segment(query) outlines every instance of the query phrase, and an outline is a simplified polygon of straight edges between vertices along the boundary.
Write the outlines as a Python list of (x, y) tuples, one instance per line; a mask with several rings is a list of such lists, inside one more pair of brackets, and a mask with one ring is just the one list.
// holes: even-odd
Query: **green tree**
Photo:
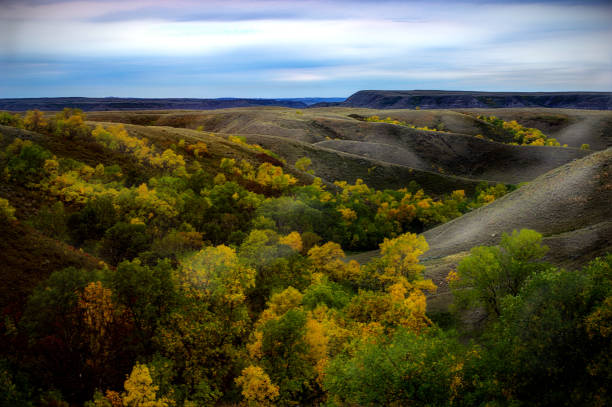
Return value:
[(73, 241), (77, 244), (81, 244), (88, 240), (97, 240), (103, 237), (106, 231), (115, 225), (118, 219), (118, 215), (113, 202), (113, 198), (108, 195), (103, 195), (87, 201), (84, 207), (78, 212), (72, 214), (67, 220), (68, 230)]
[(268, 320), (262, 328), (263, 333), (261, 351), (263, 356), (261, 363), (265, 371), (269, 375), (272, 382), (279, 387), (279, 396), (278, 403), (282, 405), (299, 404), (308, 404), (311, 396), (316, 392), (310, 385), (314, 382), (315, 372), (312, 366), (306, 359), (309, 349), (304, 337), (306, 330), (307, 317), (303, 311), (296, 309), (291, 309), (279, 318)]
[(173, 275), (173, 271), (169, 261), (162, 261), (151, 267), (143, 264), (137, 259), (132, 261), (121, 262), (118, 266), (116, 272), (112, 274), (112, 281), (113, 291), (117, 298), (118, 302), (129, 309), (135, 328), (133, 332), (136, 337), (130, 342), (141, 353), (151, 353), (153, 348), (152, 340), (156, 333), (159, 326), (166, 322), (171, 312), (175, 310), (180, 299), (177, 284)]
[(51, 153), (40, 146), (28, 140), (24, 141), (17, 139), (7, 148), (7, 156), (8, 160), (5, 172), (6, 172), (10, 180), (17, 183), (26, 185), (29, 183), (37, 183), (47, 175), (44, 169), (44, 165), (46, 161), (52, 158)]
[(477, 396), (472, 401), (473, 406), (494, 399), (504, 404), (517, 404), (540, 406), (609, 405), (612, 401), (610, 389), (610, 322), (606, 320), (612, 288), (612, 254), (594, 261), (580, 271), (548, 270), (534, 274), (528, 278), (516, 295), (509, 295), (501, 302), (499, 320), (485, 336), (486, 351), (478, 362), (478, 380), (469, 380), (477, 387), (470, 392)]
[(105, 260), (114, 265), (124, 260), (132, 260), (140, 253), (145, 251), (151, 246), (151, 239), (147, 232), (146, 225), (142, 224), (131, 224), (123, 222), (119, 222), (107, 230), (101, 242), (100, 250), (100, 254)]
[(451, 272), (449, 278), (455, 299), (455, 305), (459, 308), (484, 307), (490, 315), (499, 316), (502, 299), (508, 295), (516, 295), (524, 282), (530, 275), (544, 270), (550, 266), (546, 263), (541, 261), (543, 256), (547, 253), (549, 247), (541, 245), (542, 235), (535, 231), (527, 229), (523, 229), (519, 232), (515, 230), (511, 235), (503, 233), (500, 246), (480, 246), (472, 248), (469, 255), (460, 262), (456, 273)]
[(411, 332), (400, 330), (388, 342), (384, 340), (374, 342), (364, 341), (357, 344), (354, 354), (341, 354), (331, 361), (326, 371), (324, 386), (331, 400), (340, 405), (431, 406), (451, 405), (462, 389), (463, 375), (462, 367), (464, 362), (458, 349), (459, 345), (452, 339), (442, 335), (430, 334), (418, 335)]

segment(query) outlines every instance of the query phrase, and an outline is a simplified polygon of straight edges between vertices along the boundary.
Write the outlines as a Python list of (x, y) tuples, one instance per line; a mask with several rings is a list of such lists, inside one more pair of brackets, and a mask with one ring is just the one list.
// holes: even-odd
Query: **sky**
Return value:
[(204, 98), (227, 97), (346, 97), (361, 89), (425, 89), (503, 91), (612, 91), (612, 1), (537, 1), (461, 0), (457, 1), (315, 0), (288, 1), (266, 0), (197, 1), (193, 0), (0, 0), (0, 98), (77, 96), (98, 97), (189, 97)]

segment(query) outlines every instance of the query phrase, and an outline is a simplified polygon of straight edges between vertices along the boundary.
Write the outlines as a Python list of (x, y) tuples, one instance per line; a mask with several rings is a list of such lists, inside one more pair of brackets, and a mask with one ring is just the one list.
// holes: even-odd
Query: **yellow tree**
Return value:
[(279, 396), (279, 387), (273, 384), (270, 378), (261, 367), (251, 365), (243, 370), (240, 376), (235, 379), (236, 384), (242, 388), (242, 394), (248, 405), (255, 406), (270, 406), (274, 405), (274, 400)]
[(144, 364), (137, 363), (133, 368), (131, 373), (124, 384), (125, 391), (122, 395), (122, 400), (125, 407), (168, 407), (168, 400), (164, 398), (158, 399), (156, 394), (160, 386), (154, 385), (148, 367)]
[(49, 125), (45, 118), (43, 113), (39, 110), (35, 109), (36, 110), (27, 111), (24, 120), (24, 124), (25, 128), (29, 130), (36, 131), (44, 130)]
[(301, 237), (299, 233), (295, 231), (292, 232), (286, 236), (280, 238), (279, 241), (280, 244), (288, 245), (289, 246), (294, 250), (298, 252), (301, 252), (303, 248), (303, 243)]
[(421, 274), (424, 269), (423, 265), (419, 264), (419, 256), (428, 250), (429, 246), (422, 235), (418, 235), (411, 233), (407, 233), (392, 239), (386, 239), (380, 244), (381, 256), (378, 262), (378, 267), (382, 269), (381, 279), (396, 282), (400, 276), (410, 281), (421, 278)]
[(243, 302), (245, 298), (245, 292), (255, 284), (255, 270), (249, 267), (244, 266), (239, 260), (234, 249), (224, 245), (213, 247), (206, 247), (199, 252), (189, 261), (184, 264), (186, 278), (191, 285), (196, 288), (205, 290), (231, 304), (238, 304)]
[(302, 157), (295, 162), (295, 168), (299, 170), (304, 172), (313, 173), (313, 171), (312, 170), (308, 170), (308, 168), (312, 163), (312, 161), (307, 157)]
[(100, 280), (88, 284), (79, 296), (78, 307), (84, 327), (83, 336), (89, 349), (89, 354), (86, 362), (98, 378), (98, 385), (102, 384), (109, 372), (114, 372), (117, 353), (123, 350), (117, 344), (118, 338), (126, 333), (124, 329), (128, 329), (130, 320), (128, 315), (114, 304), (112, 298), (113, 294), (111, 290), (104, 287)]
[(325, 275), (337, 281), (346, 279), (353, 280), (358, 277), (361, 272), (359, 265), (356, 261), (351, 261), (347, 263), (343, 260), (346, 257), (340, 245), (334, 242), (329, 242), (321, 246), (316, 245), (308, 251), (308, 256), (313, 268), (314, 277)]

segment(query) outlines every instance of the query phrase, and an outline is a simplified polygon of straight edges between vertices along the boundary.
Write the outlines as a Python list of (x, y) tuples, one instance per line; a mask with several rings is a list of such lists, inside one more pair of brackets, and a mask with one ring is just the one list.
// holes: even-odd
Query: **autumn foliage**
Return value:
[[(300, 156), (292, 167), (271, 152), (238, 136), (223, 137), (222, 143), (238, 149), (221, 154), (195, 136), (186, 140), (147, 139), (130, 126), (112, 124), (89, 127), (82, 112), (70, 108), (52, 116), (34, 110), (24, 116), (0, 113), (0, 123), (31, 129), (46, 138), (4, 140), (0, 158), (2, 185), (0, 203), (0, 222), (6, 229), (18, 224), (89, 259), (92, 265), (52, 269), (23, 300), (23, 307), (5, 306), (0, 323), (0, 405), (141, 407), (240, 405), (262, 406), (329, 405), (609, 405), (612, 273), (610, 256), (598, 259), (580, 271), (559, 270), (541, 260), (547, 251), (538, 232), (523, 230), (504, 235), (497, 246), (472, 248), (446, 280), (431, 273), (428, 244), (421, 232), (501, 198), (515, 187), (481, 183), (472, 195), (458, 189), (445, 195), (432, 195), (413, 182), (398, 190), (377, 190), (359, 179), (328, 184), (312, 175), (311, 160)], [(478, 331), (463, 331), (461, 316), (432, 310), (427, 301), (438, 292), (431, 275), (454, 289), (454, 309), (486, 312)], [(543, 138), (511, 123), (507, 127), (531, 145)], [(378, 249), (369, 261), (355, 261), (355, 251)], [(18, 195), (37, 197), (41, 202), (23, 207), (16, 204)], [(57, 146), (84, 147), (78, 160)], [(372, 117), (369, 121), (409, 125)]]

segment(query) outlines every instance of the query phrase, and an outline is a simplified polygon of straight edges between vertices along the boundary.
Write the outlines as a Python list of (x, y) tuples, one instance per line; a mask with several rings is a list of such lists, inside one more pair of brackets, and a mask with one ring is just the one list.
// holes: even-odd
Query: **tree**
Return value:
[(307, 318), (304, 312), (298, 309), (291, 309), (280, 317), (267, 321), (261, 329), (263, 333), (261, 345), (262, 358), (261, 363), (273, 382), (279, 386), (279, 404), (307, 404), (314, 391), (313, 385), (316, 374), (313, 367), (306, 358), (309, 352), (309, 346), (305, 339)]
[(478, 405), (496, 398), (502, 405), (537, 405), (544, 406), (609, 405), (612, 401), (609, 384), (612, 371), (610, 363), (610, 343), (611, 322), (610, 299), (612, 292), (612, 254), (593, 261), (581, 270), (573, 271), (549, 269), (533, 274), (525, 281), (516, 295), (508, 295), (501, 301), (499, 318), (484, 337), (485, 350), (478, 363), (477, 375), (480, 379), (472, 382), (478, 390), (485, 390), (480, 400), (476, 399), (471, 404)]
[(101, 256), (111, 264), (116, 265), (123, 260), (132, 260), (140, 253), (148, 249), (151, 244), (151, 239), (146, 230), (146, 225), (142, 224), (133, 224), (120, 222), (111, 228), (107, 230), (101, 242), (100, 252)]
[[(90, 397), (94, 386), (100, 386), (100, 379), (107, 383), (114, 383), (118, 377), (118, 373), (123, 367), (116, 358), (107, 358), (109, 369), (102, 373), (95, 371), (87, 360), (92, 359), (89, 332), (82, 308), (79, 303), (83, 301), (82, 294), (90, 282), (99, 280), (104, 277), (98, 272), (90, 272), (73, 268), (69, 268), (53, 273), (33, 291), (28, 300), (24, 314), (19, 323), (19, 328), (29, 340), (28, 349), (34, 357), (25, 366), (35, 372), (41, 381), (49, 388), (59, 389), (69, 401), (79, 400), (83, 401)], [(106, 348), (118, 353), (122, 352), (122, 344), (113, 340), (107, 340), (113, 335), (104, 335), (102, 342)], [(87, 306), (93, 318), (90, 322), (101, 321), (94, 305), (100, 303), (93, 300), (92, 307)], [(107, 301), (109, 296), (102, 296), (103, 302)], [(105, 323), (104, 330), (109, 327)]]
[(481, 246), (472, 248), (469, 256), (465, 258), (459, 263), (457, 272), (449, 275), (450, 284), (455, 298), (455, 305), (460, 308), (483, 306), (491, 315), (499, 316), (501, 300), (507, 295), (516, 295), (524, 282), (531, 274), (545, 270), (549, 265), (540, 261), (548, 250), (547, 246), (541, 245), (542, 235), (535, 231), (527, 229), (523, 229), (519, 232), (515, 230), (511, 235), (503, 233), (500, 245), (491, 247)]
[(117, 376), (124, 366), (128, 350), (124, 341), (131, 331), (131, 319), (125, 308), (114, 303), (112, 290), (104, 286), (100, 280), (88, 284), (79, 295), (77, 307), (81, 322), (81, 337), (87, 349), (84, 353), (85, 363), (91, 370), (91, 376), (97, 388), (116, 382)]
[(84, 123), (85, 116), (80, 109), (73, 109), (65, 108), (62, 113), (57, 114), (54, 123), (54, 131), (55, 135), (68, 139), (72, 139), (78, 137), (84, 137), (89, 134), (90, 130), (88, 126)]
[(198, 405), (212, 404), (224, 394), (233, 392), (234, 379), (244, 366), (245, 353), (242, 346), (248, 333), (249, 317), (246, 301), (246, 291), (253, 286), (255, 279), (255, 271), (241, 262), (232, 248), (223, 245), (215, 247), (206, 247), (189, 259), (185, 260), (180, 274), (182, 299), (159, 331), (156, 340), (163, 355), (174, 362), (175, 372), (185, 385), (189, 399)]
[(168, 400), (164, 398), (158, 399), (156, 394), (160, 386), (154, 385), (147, 365), (137, 363), (124, 384), (125, 391), (122, 395), (122, 400), (125, 407), (168, 407)]
[(332, 242), (328, 242), (321, 246), (315, 246), (308, 251), (308, 256), (313, 268), (313, 272), (317, 273), (321, 273), (335, 279), (342, 279), (343, 275), (344, 275), (345, 263), (343, 259), (345, 255), (339, 244)]
[(208, 247), (203, 249), (194, 256), (185, 266), (184, 274), (187, 280), (194, 288), (206, 291), (221, 301), (231, 304), (239, 304), (243, 302), (245, 298), (245, 291), (253, 286), (255, 282), (255, 270), (242, 264), (239, 260), (234, 250), (227, 246), (222, 245), (214, 247)]
[(303, 245), (301, 237), (299, 233), (295, 231), (292, 232), (286, 236), (282, 237), (279, 239), (279, 243), (282, 244), (286, 245), (290, 247), (294, 250), (298, 252), (301, 252), (303, 248)]
[(402, 278), (411, 281), (417, 280), (422, 278), (423, 265), (419, 264), (419, 256), (428, 250), (429, 246), (422, 235), (418, 235), (411, 233), (407, 233), (393, 239), (386, 239), (380, 244), (381, 254), (380, 261), (376, 264), (382, 274), (380, 278), (392, 283), (397, 281)]
[(456, 357), (458, 345), (453, 339), (442, 335), (430, 334), (419, 335), (403, 330), (396, 333), (389, 341), (383, 340), (374, 342), (360, 341), (355, 345), (356, 351), (351, 355), (341, 354), (331, 361), (326, 371), (324, 386), (332, 400), (339, 405), (430, 406), (450, 405), (462, 389), (463, 374), (462, 367), (464, 362), (461, 357)]
[(11, 181), (28, 186), (28, 185), (37, 183), (47, 175), (43, 168), (46, 161), (52, 158), (51, 153), (37, 144), (35, 144), (28, 140), (15, 139), (15, 141), (6, 148), (8, 161), (5, 171)]
[(36, 109), (32, 110), (26, 112), (24, 119), (24, 127), (29, 130), (37, 132), (44, 130), (48, 127), (48, 123), (45, 118), (43, 113), (40, 110)]
[(179, 295), (176, 281), (169, 261), (161, 261), (155, 266), (144, 265), (137, 259), (130, 262), (124, 261), (118, 265), (116, 272), (112, 274), (112, 280), (113, 290), (119, 302), (129, 310), (135, 325), (134, 333), (136, 338), (130, 342), (141, 351), (149, 351), (152, 347), (152, 340), (160, 324), (164, 323), (178, 304)]
[(241, 376), (235, 379), (236, 384), (242, 388), (242, 394), (248, 405), (257, 406), (270, 406), (274, 405), (274, 400), (279, 396), (279, 388), (271, 382), (270, 378), (261, 367), (252, 365), (243, 369)]
[(112, 196), (108, 195), (103, 195), (87, 201), (84, 207), (78, 212), (72, 214), (68, 219), (67, 223), (69, 233), (74, 243), (81, 244), (88, 240), (97, 240), (103, 237), (107, 230), (117, 223), (118, 215), (114, 205)]

